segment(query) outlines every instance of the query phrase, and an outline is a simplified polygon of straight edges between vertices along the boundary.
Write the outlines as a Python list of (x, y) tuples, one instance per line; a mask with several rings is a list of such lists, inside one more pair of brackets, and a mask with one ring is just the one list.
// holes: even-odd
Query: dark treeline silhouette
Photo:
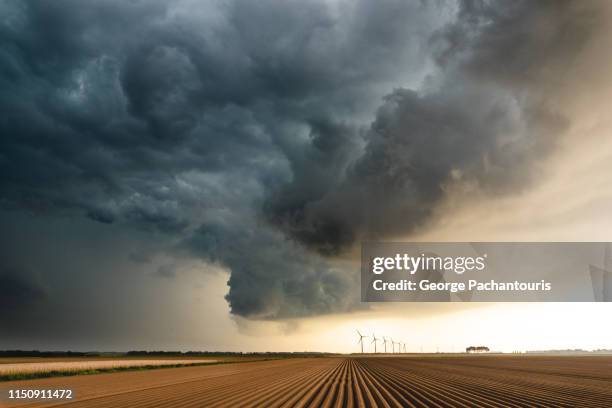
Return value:
[(107, 356), (111, 355), (116, 356), (129, 356), (133, 357), (152, 356), (184, 357), (205, 356), (259, 356), (282, 357), (300, 357), (332, 355), (334, 353), (314, 352), (253, 352), (249, 353), (245, 352), (211, 351), (189, 351), (185, 352), (177, 351), (154, 351), (136, 350), (125, 352), (101, 352), (95, 351), (87, 352), (65, 351), (50, 351), (28, 350), (0, 350), (0, 357), (86, 357)]
[(490, 351), (488, 347), (484, 346), (470, 346), (466, 348), (466, 352), (468, 353), (472, 353), (477, 352), (475, 353), (484, 352), (488, 352)]
[(185, 352), (177, 351), (129, 351), (125, 354), (128, 356), (191, 356), (189, 357), (198, 356), (220, 356), (218, 355), (227, 356), (272, 356), (276, 357), (285, 356), (299, 357), (304, 356), (318, 356), (331, 355), (334, 353), (314, 352), (239, 352), (217, 351), (189, 351)]
[(96, 356), (101, 354), (97, 352), (84, 352), (62, 351), (49, 351), (27, 350), (0, 350), (0, 357), (73, 357)]

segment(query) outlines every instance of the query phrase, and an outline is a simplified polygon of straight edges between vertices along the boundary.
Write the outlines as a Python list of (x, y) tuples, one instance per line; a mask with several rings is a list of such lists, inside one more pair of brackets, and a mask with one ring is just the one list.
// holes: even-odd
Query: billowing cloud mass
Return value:
[[(555, 150), (556, 139), (571, 125), (571, 113), (563, 109), (557, 90), (584, 46), (597, 33), (605, 1), (381, 1), (130, 1), (6, 1), (0, 7), (0, 201), (4, 212), (32, 212), (41, 217), (85, 218), (151, 238), (150, 251), (217, 264), (231, 271), (227, 299), (234, 314), (255, 319), (271, 319), (346, 311), (358, 307), (357, 270), (342, 257), (362, 239), (383, 239), (398, 236), (426, 224), (450, 187), (465, 184), (486, 194), (511, 194), (527, 187), (538, 173), (538, 161)], [(17, 299), (44, 301), (43, 291), (26, 286), (26, 276), (0, 268), (0, 281), (12, 307)], [(8, 254), (1, 262), (19, 263), (18, 254)], [(175, 274), (165, 265), (159, 272), (170, 279)], [(63, 279), (47, 275), (43, 280)]]

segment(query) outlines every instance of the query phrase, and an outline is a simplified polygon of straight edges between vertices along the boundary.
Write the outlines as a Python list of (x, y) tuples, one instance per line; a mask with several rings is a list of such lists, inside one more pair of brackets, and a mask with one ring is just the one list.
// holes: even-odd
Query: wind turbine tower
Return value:
[(356, 331), (359, 337), (358, 343), (360, 343), (361, 347), (361, 352), (363, 355), (363, 338), (367, 338), (367, 336), (362, 335), (357, 329)]
[(375, 337), (375, 333), (373, 333), (372, 338), (372, 342), (370, 342), (374, 344), (375, 354), (377, 353), (377, 343), (379, 339)]
[(384, 351), (386, 355), (387, 352), (386, 345), (388, 341), (386, 337), (383, 336), (382, 340), (383, 338)]

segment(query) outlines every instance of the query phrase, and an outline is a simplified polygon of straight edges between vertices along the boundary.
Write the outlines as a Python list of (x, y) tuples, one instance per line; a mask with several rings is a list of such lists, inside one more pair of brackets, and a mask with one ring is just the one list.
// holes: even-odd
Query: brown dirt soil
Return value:
[(15, 407), (46, 407), (59, 405), (72, 408), (87, 407), (113, 408), (118, 407), (257, 407), (333, 407), (534, 407), (612, 407), (612, 357), (528, 356), (466, 356), (462, 357), (387, 357), (296, 359), (221, 365), (57, 378), (1, 383), (0, 388), (4, 394), (8, 388), (32, 389), (71, 388), (75, 390), (76, 401), (57, 403), (12, 403), (0, 402), (0, 406)]

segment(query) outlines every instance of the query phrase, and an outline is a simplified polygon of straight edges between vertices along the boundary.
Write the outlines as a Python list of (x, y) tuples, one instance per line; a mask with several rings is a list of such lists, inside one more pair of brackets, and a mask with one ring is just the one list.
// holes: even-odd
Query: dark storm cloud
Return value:
[(15, 313), (22, 308), (27, 308), (45, 298), (46, 294), (43, 289), (35, 284), (24, 280), (23, 273), (16, 271), (5, 272), (5, 271), (0, 274), (0, 313), (5, 316)]
[(593, 24), (598, 22), (590, 8), (583, 9), (570, 2), (514, 2), (510, 3), (467, 1), (459, 3), (458, 18), (431, 36), (432, 57), (438, 62), (440, 70), (421, 91), (398, 89), (387, 95), (365, 137), (366, 145), (362, 155), (348, 166), (342, 179), (322, 194), (303, 197), (299, 178), (271, 195), (267, 203), (269, 217), (303, 243), (323, 254), (338, 254), (359, 239), (375, 239), (404, 234), (427, 222), (433, 210), (453, 184), (468, 183), (485, 192), (504, 193), (523, 189), (537, 173), (537, 162), (545, 158), (568, 125), (568, 120), (556, 108), (555, 89), (565, 81), (569, 65), (578, 58)]
[(243, 223), (231, 223), (230, 225), (210, 224), (203, 225), (194, 235), (188, 244), (191, 250), (227, 267), (232, 271), (228, 284), (231, 289), (226, 299), (230, 302), (232, 313), (258, 318), (285, 317), (294, 317), (315, 314), (328, 313), (333, 310), (347, 310), (356, 303), (357, 297), (355, 291), (349, 291), (357, 285), (353, 278), (342, 269), (341, 265), (334, 265), (315, 254), (310, 254), (294, 242), (290, 241), (279, 232), (263, 226), (254, 227)]
[[(228, 299), (233, 313), (254, 318), (278, 318), (349, 310), (357, 303), (353, 270), (329, 255), (339, 254), (363, 238), (380, 238), (406, 232), (427, 221), (433, 207), (444, 198), (447, 184), (472, 183), (484, 191), (499, 193), (523, 188), (538, 156), (548, 152), (567, 122), (547, 103), (551, 95), (548, 78), (559, 79), (565, 62), (574, 59), (589, 35), (593, 18), (570, 3), (369, 1), (345, 2), (228, 1), (223, 3), (195, 1), (62, 1), (4, 1), (0, 7), (0, 186), (0, 201), (6, 211), (32, 211), (52, 217), (78, 215), (105, 224), (166, 237), (166, 250), (219, 263), (231, 271)], [(174, 274), (162, 268), (157, 275), (170, 277)]]
[(28, 325), (22, 318), (38, 308), (44, 307), (49, 295), (46, 290), (36, 279), (36, 273), (27, 267), (13, 263), (13, 258), (6, 251), (6, 247), (3, 247), (0, 251), (2, 262), (0, 269), (0, 327), (5, 337), (7, 331), (18, 327), (22, 328)]

